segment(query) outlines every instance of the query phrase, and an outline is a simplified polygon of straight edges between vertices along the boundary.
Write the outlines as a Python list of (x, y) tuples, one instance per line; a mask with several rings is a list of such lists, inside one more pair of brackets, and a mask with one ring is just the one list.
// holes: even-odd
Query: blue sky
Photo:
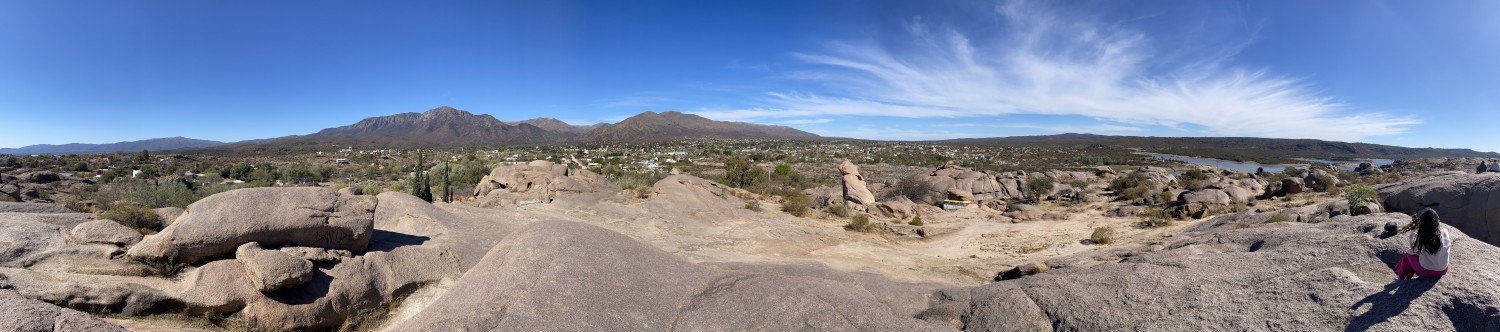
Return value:
[(579, 124), (616, 121), (645, 110), (690, 112), (716, 119), (787, 125), (826, 136), (884, 139), (933, 139), (1053, 134), (1067, 132), (1153, 136), (1245, 136), (1320, 139), (1500, 151), (1500, 141), (1490, 139), (1500, 118), (1500, 4), (1493, 1), (1414, 2), (1410, 1), (1096, 1), (1092, 2), (1022, 1), (493, 1), (425, 3), (374, 1), (5, 1), (0, 1), (0, 147), (80, 142), (99, 143), (177, 136), (230, 141), (309, 133), (370, 117), (450, 106), (511, 121), (544, 116)]

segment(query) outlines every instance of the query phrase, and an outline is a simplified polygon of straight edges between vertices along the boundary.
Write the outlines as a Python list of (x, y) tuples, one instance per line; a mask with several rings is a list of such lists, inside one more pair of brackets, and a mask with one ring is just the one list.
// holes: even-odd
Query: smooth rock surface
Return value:
[(373, 234), (373, 217), (377, 198), (369, 196), (340, 196), (330, 189), (314, 187), (296, 187), (292, 188), (253, 188), (228, 191), (205, 198), (189, 206), (183, 216), (157, 234), (146, 237), (129, 251), (130, 256), (140, 259), (157, 260), (175, 256), (179, 262), (191, 263), (205, 258), (234, 252), (242, 243), (257, 242), (269, 246), (295, 245), (348, 250), (360, 252), (365, 250)]
[(143, 238), (140, 232), (134, 229), (120, 224), (112, 220), (95, 220), (78, 225), (71, 230), (71, 237), (76, 241), (84, 243), (97, 243), (112, 244), (126, 246), (134, 244), (138, 242)]

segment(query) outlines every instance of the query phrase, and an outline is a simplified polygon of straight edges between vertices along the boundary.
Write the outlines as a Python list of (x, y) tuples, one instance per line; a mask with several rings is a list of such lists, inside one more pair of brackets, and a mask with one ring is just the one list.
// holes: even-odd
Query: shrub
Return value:
[(1289, 220), (1289, 219), (1286, 215), (1280, 214), (1275, 214), (1270, 217), (1265, 221), (1269, 223), (1282, 222), (1290, 221)]
[(1358, 215), (1367, 214), (1372, 211), (1371, 204), (1378, 204), (1378, 193), (1373, 189), (1364, 185), (1351, 185), (1343, 189), (1345, 193), (1351, 215)]
[(910, 222), (909, 221), (909, 225), (916, 226), (923, 226), (924, 224), (920, 216), (914, 216)]
[(1335, 190), (1336, 188), (1332, 186), (1333, 182), (1337, 180), (1337, 178), (1324, 172), (1320, 172), (1313, 175), (1316, 181), (1309, 184), (1309, 189), (1316, 192), (1328, 192), (1331, 190)]
[(853, 217), (849, 223), (844, 226), (846, 230), (862, 232), (872, 232), (877, 231), (879, 226), (870, 222), (869, 216), (861, 214)]
[(162, 229), (162, 224), (158, 221), (158, 217), (152, 210), (133, 204), (115, 204), (107, 210), (99, 215), (99, 219), (107, 219), (115, 221), (122, 225), (137, 229), (146, 229), (154, 231), (158, 231)]
[(154, 273), (163, 277), (170, 278), (176, 276), (187, 264), (177, 262), (175, 256), (169, 256), (165, 259), (161, 260), (153, 260), (144, 262), (146, 266), (150, 268)]
[(1051, 178), (1043, 176), (1031, 176), (1026, 182), (1022, 190), (1025, 195), (1035, 201), (1040, 201), (1053, 190), (1056, 181)]
[(1089, 240), (1094, 244), (1109, 244), (1113, 242), (1115, 234), (1115, 230), (1113, 228), (1106, 226), (1094, 228)]
[(760, 202), (757, 200), (750, 200), (745, 203), (745, 208), (752, 211), (759, 212), (763, 211)]
[(794, 216), (803, 217), (807, 215), (811, 210), (812, 201), (805, 193), (797, 192), (789, 196), (784, 196), (781, 210)]
[(882, 193), (883, 198), (890, 199), (888, 198), (905, 197), (915, 202), (921, 202), (935, 191), (931, 183), (926, 181), (920, 175), (912, 174), (899, 178), (896, 184)]
[(846, 204), (839, 203), (833, 204), (828, 207), (828, 212), (831, 214), (841, 218), (845, 218), (850, 217), (852, 212)]
[(1169, 191), (1164, 191), (1157, 194), (1158, 198), (1158, 204), (1163, 205), (1169, 205), (1176, 201), (1176, 197), (1174, 197), (1173, 193)]
[(1158, 208), (1149, 208), (1142, 212), (1141, 215), (1143, 219), (1139, 226), (1146, 228), (1152, 228), (1168, 226), (1171, 224), (1171, 220), (1164, 211)]

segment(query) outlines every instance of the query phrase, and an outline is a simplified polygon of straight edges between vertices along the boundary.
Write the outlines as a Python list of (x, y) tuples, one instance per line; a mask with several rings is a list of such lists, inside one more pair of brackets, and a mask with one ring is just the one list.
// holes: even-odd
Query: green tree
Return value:
[(746, 160), (736, 157), (731, 157), (725, 161), (725, 178), (728, 185), (738, 188), (748, 188), (754, 186), (763, 175), (764, 171)]
[(433, 200), (430, 184), (430, 180), (425, 167), (425, 155), (418, 150), (418, 164), (413, 168), (415, 173), (410, 182), (411, 194), (428, 202), (432, 202)]

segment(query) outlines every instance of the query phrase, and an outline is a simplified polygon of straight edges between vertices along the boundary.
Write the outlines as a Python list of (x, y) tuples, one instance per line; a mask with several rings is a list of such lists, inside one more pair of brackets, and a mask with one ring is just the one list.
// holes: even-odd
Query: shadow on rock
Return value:
[(407, 234), (376, 229), (374, 233), (367, 251), (389, 252), (397, 248), (405, 246), (420, 245), (431, 239), (430, 237)]
[(1352, 318), (1344, 331), (1365, 331), (1377, 324), (1384, 322), (1392, 317), (1399, 315), (1409, 307), (1412, 301), (1434, 287), (1441, 278), (1424, 278), (1397, 282), (1386, 285), (1384, 289), (1368, 296), (1358, 301), (1350, 307), (1351, 312), (1358, 310), (1363, 305), (1370, 305), (1369, 310)]

